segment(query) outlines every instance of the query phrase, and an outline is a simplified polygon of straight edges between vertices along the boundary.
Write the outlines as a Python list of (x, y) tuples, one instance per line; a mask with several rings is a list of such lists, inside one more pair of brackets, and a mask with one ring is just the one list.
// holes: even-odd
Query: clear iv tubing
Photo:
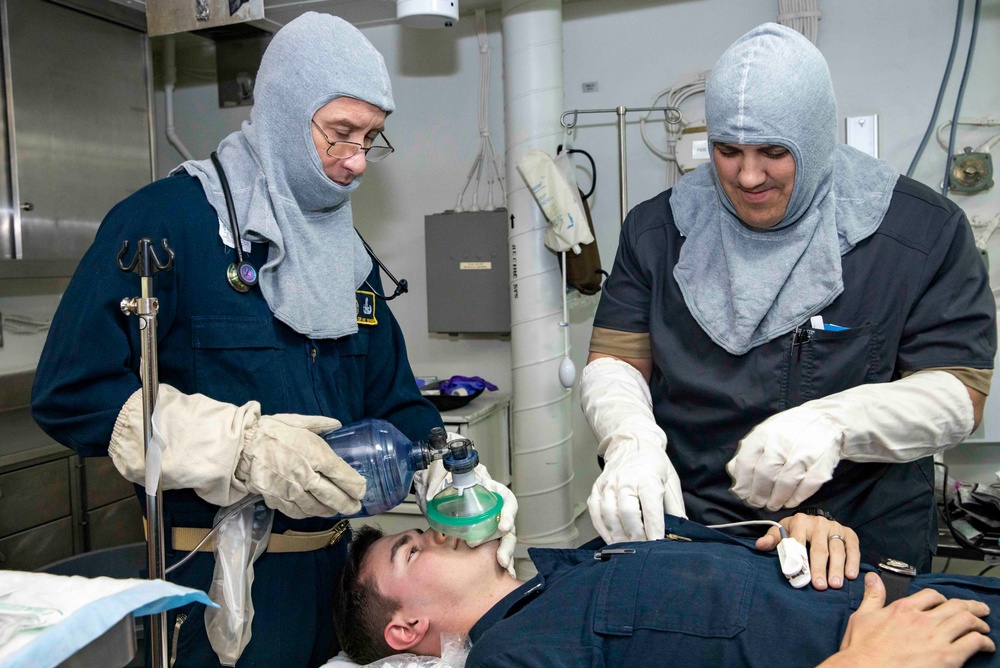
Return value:
[(198, 545), (179, 561), (165, 570), (164, 576), (179, 568), (190, 560), (200, 549), (205, 543), (217, 533), (221, 524), (247, 507), (255, 504), (259, 501), (263, 501), (263, 496), (258, 494), (249, 496), (236, 504), (219, 520), (198, 544)]
[(766, 520), (755, 520), (753, 521), (744, 521), (729, 523), (710, 525), (706, 525), (707, 528), (719, 529), (731, 527), (753, 525), (770, 525), (778, 527), (782, 539), (787, 538), (788, 536), (786, 529), (776, 521)]

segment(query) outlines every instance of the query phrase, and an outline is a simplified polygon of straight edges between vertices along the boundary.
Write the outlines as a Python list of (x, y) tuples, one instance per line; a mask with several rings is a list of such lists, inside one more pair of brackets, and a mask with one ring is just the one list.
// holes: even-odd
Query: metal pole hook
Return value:
[(149, 238), (145, 237), (139, 239), (137, 252), (127, 266), (123, 261), (129, 247), (129, 242), (125, 239), (117, 256), (117, 265), (123, 271), (136, 273), (141, 277), (151, 277), (155, 272), (168, 270), (172, 268), (175, 260), (175, 253), (168, 245), (167, 239), (161, 239), (161, 246), (167, 254), (167, 261), (164, 263), (159, 260), (153, 247), (152, 242)]

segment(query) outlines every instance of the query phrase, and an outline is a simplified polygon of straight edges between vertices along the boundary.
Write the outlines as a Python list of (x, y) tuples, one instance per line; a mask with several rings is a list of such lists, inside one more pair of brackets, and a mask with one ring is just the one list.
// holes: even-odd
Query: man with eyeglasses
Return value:
[[(366, 481), (334, 453), (319, 435), (365, 418), (387, 419), (412, 440), (425, 439), (442, 418), (417, 390), (400, 329), (386, 304), (379, 275), (353, 225), (350, 199), (369, 163), (388, 157), (394, 150), (382, 132), (395, 103), (382, 57), (356, 28), (332, 16), (306, 13), (275, 33), (260, 63), (250, 120), (220, 143), (215, 161), (190, 161), (120, 203), (106, 217), (61, 302), (37, 370), (31, 408), (34, 418), (53, 438), (85, 456), (110, 455), (119, 472), (138, 485), (145, 483), (139, 333), (118, 305), (137, 290), (136, 277), (114, 266), (123, 240), (166, 239), (176, 258), (172, 269), (157, 273), (159, 386), (153, 419), (154, 445), (163, 447), (161, 480), (168, 566), (197, 548), (195, 557), (168, 576), (172, 581), (208, 591), (213, 581), (212, 541), (197, 549), (220, 509), (258, 493), (275, 513), (267, 548), (253, 564), (253, 617), (249, 629), (221, 632), (201, 604), (168, 616), (171, 666), (219, 666), (225, 641), (237, 644), (238, 666), (318, 666), (337, 651), (328, 594), (345, 561), (350, 532), (344, 516), (359, 512)], [(503, 567), (510, 567), (516, 499), (481, 467), (478, 472), (485, 485), (505, 496)], [(429, 498), (444, 484), (441, 471), (433, 469), (419, 480), (418, 489)]]

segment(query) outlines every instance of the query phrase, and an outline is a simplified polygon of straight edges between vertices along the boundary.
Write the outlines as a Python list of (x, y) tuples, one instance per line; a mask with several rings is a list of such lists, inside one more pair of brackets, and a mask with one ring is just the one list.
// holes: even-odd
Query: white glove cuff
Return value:
[(586, 389), (588, 396), (601, 389), (601, 383), (615, 383), (633, 393), (639, 401), (649, 407), (650, 413), (652, 409), (652, 399), (648, 384), (638, 369), (623, 360), (611, 357), (601, 357), (586, 365), (581, 375), (581, 400), (585, 402), (584, 391)]
[(584, 413), (598, 441), (598, 454), (608, 460), (620, 444), (636, 442), (665, 451), (667, 443), (667, 436), (656, 423), (652, 407), (652, 399), (648, 384), (639, 371), (627, 362), (614, 358), (599, 358), (586, 366), (581, 376), (581, 402)]
[(858, 462), (909, 462), (955, 446), (969, 436), (974, 426), (973, 405), (966, 386), (948, 371), (934, 370), (920, 372), (891, 383), (864, 385), (806, 404), (812, 404), (840, 425), (846, 437), (841, 451), (844, 458)]

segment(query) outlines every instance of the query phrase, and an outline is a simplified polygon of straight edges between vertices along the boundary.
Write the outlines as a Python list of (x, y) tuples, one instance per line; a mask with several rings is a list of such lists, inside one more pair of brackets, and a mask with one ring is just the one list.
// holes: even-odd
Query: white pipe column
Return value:
[(570, 546), (577, 535), (571, 493), (573, 474), (571, 439), (571, 393), (559, 382), (558, 367), (564, 356), (564, 338), (559, 323), (562, 319), (561, 278), (557, 257), (544, 246), (543, 237), (548, 223), (515, 166), (530, 149), (541, 149), (553, 157), (564, 133), (559, 121), (563, 108), (563, 61), (561, 0), (502, 0), (507, 202), (513, 223), (509, 232), (513, 408), (513, 490), (519, 501), (517, 532), (520, 544)]

